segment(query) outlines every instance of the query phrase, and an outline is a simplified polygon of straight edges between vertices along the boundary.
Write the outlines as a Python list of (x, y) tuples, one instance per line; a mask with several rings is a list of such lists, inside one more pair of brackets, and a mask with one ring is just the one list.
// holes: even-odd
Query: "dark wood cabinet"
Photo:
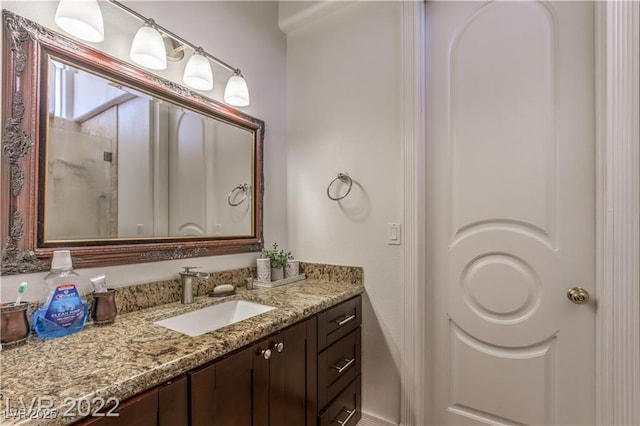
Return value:
[(317, 426), (355, 426), (361, 417), (361, 336), (362, 296), (358, 296), (317, 314), (317, 360), (316, 364), (317, 372)]
[(319, 406), (324, 406), (333, 399), (348, 385), (359, 376), (361, 369), (360, 363), (361, 357), (361, 334), (360, 327), (353, 331), (318, 354), (318, 402)]
[(158, 423), (159, 426), (189, 426), (188, 383), (187, 376), (182, 376), (163, 385), (158, 388), (158, 414), (159, 412)]
[(332, 344), (356, 329), (360, 327), (362, 320), (362, 297), (358, 296), (350, 299), (317, 314), (318, 322), (318, 330), (317, 334), (318, 344), (318, 351), (322, 351), (328, 346)]
[(307, 322), (301, 322), (256, 344), (254, 348), (254, 426), (265, 426), (269, 425), (286, 426), (305, 426), (307, 397), (306, 390), (307, 364), (307, 345), (309, 340)]
[(120, 403), (117, 408), (102, 410), (100, 414), (110, 413), (107, 415), (97, 415), (80, 420), (76, 425), (107, 426), (188, 426), (187, 376), (182, 376), (178, 378), (128, 399)]
[(189, 373), (191, 426), (251, 426), (253, 418), (252, 399), (253, 367), (253, 348), (248, 348), (220, 361), (193, 372)]
[(358, 422), (361, 416), (361, 380), (359, 375), (355, 380), (348, 385), (327, 407), (320, 416), (318, 426), (355, 426)]
[(108, 416), (88, 418), (81, 422), (82, 425), (101, 426), (158, 426), (158, 389), (155, 388), (151, 390), (130, 398), (123, 402), (113, 411), (108, 411)]
[(189, 374), (190, 386), (191, 426), (302, 426), (306, 424), (307, 412), (307, 379), (309, 366), (308, 347), (310, 341), (315, 347), (315, 319), (299, 323), (256, 343), (252, 346), (215, 363)]
[(84, 419), (77, 425), (109, 426), (355, 426), (361, 416), (361, 296), (357, 296), (328, 309), (210, 364), (194, 370), (183, 376), (124, 401), (117, 409), (118, 417), (95, 417)]

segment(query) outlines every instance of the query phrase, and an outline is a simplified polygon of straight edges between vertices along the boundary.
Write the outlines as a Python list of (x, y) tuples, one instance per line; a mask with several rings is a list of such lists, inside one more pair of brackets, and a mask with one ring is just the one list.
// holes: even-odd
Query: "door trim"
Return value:
[[(639, 61), (640, 7), (637, 2), (610, 1), (596, 3), (596, 261), (596, 298), (598, 302), (596, 321), (596, 425), (640, 424), (640, 341), (640, 274), (638, 264), (640, 256), (640, 140), (638, 125), (640, 114), (640, 70)], [(428, 325), (430, 306), (424, 268), (425, 250), (425, 184), (424, 155), (426, 144), (424, 129), (425, 93), (425, 26), (424, 3), (404, 0), (403, 5), (404, 124), (403, 145), (404, 211), (405, 241), (403, 247), (403, 305), (404, 309), (402, 346), (404, 359), (401, 370), (402, 387), (400, 425), (417, 425), (429, 424), (427, 415), (433, 390), (428, 388), (431, 365)]]
[(427, 413), (432, 410), (428, 393), (429, 374), (426, 369), (431, 365), (428, 344), (428, 306), (423, 305), (428, 301), (424, 262), (426, 254), (425, 233), (426, 229), (425, 176), (425, 91), (425, 6), (423, 1), (404, 0), (402, 4), (402, 20), (403, 108), (403, 140), (402, 147), (403, 169), (403, 210), (404, 238), (401, 258), (402, 266), (401, 286), (403, 293), (402, 361), (400, 368), (401, 384), (400, 425), (427, 425)]
[(640, 8), (637, 2), (608, 1), (596, 3), (596, 147), (597, 151), (596, 274), (596, 295), (598, 310), (596, 317), (596, 422), (601, 425), (618, 424), (640, 424), (640, 408), (637, 403), (640, 399), (640, 282), (638, 263), (640, 256), (640, 209), (639, 205), (640, 193), (639, 171), (640, 161), (638, 120), (640, 116), (639, 56)]

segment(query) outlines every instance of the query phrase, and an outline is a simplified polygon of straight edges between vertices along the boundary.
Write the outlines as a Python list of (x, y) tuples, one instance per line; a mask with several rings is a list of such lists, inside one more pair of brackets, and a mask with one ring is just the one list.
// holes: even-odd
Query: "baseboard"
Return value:
[(363, 412), (361, 415), (361, 418), (357, 425), (358, 426), (398, 426), (397, 422), (396, 424), (388, 421)]

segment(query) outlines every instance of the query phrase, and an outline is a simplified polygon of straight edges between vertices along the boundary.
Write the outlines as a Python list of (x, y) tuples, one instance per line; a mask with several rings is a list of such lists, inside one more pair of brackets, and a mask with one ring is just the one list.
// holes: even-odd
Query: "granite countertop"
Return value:
[[(114, 397), (121, 401), (249, 344), (364, 291), (363, 283), (311, 278), (303, 281), (274, 288), (237, 289), (237, 295), (220, 298), (196, 297), (194, 303), (189, 305), (174, 302), (119, 315), (114, 324), (107, 326), (94, 326), (89, 319), (83, 331), (66, 337), (42, 341), (31, 335), (28, 344), (0, 352), (0, 424), (41, 425), (56, 425), (72, 423), (80, 418), (62, 416), (71, 404), (83, 398), (89, 400)], [(278, 308), (266, 313), (197, 337), (190, 337), (157, 325), (152, 322), (223, 302), (240, 299), (269, 305)], [(34, 401), (42, 407), (53, 401), (54, 410), (40, 415), (51, 414), (52, 419), (14, 419), (23, 402), (28, 408)]]

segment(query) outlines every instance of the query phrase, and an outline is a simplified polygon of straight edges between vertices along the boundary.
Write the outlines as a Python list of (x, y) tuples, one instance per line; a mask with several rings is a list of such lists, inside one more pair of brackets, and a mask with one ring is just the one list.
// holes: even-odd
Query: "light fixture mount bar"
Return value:
[(152, 25), (155, 29), (182, 44), (191, 48), (195, 51), (202, 50), (201, 54), (223, 67), (238, 75), (242, 75), (240, 69), (231, 66), (225, 62), (205, 51), (181, 37), (163, 27), (155, 22), (153, 19), (147, 18), (134, 10), (116, 0), (106, 0), (110, 3), (134, 17), (145, 23)]

